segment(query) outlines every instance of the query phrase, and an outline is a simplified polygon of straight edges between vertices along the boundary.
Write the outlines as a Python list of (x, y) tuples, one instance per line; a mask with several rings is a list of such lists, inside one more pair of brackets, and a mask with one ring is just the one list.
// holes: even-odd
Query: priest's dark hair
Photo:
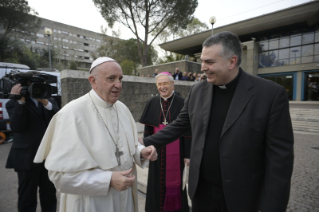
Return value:
[(226, 31), (225, 32), (221, 32), (213, 35), (205, 40), (203, 44), (203, 47), (209, 47), (215, 45), (221, 44), (223, 48), (221, 53), (219, 54), (225, 58), (230, 59), (233, 55), (237, 56), (238, 60), (237, 61), (236, 66), (239, 66), (241, 64), (242, 50), (242, 46), (240, 41), (238, 37), (233, 33)]

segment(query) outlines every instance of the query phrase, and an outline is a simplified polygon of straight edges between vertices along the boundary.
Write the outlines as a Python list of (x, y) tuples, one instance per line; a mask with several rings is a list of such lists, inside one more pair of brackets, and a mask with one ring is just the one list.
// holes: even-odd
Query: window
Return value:
[(88, 43), (84, 43), (84, 46), (89, 46), (89, 44)]
[(267, 75), (260, 75), (260, 77), (273, 81), (285, 87), (288, 97), (289, 100), (293, 100), (294, 80), (294, 74), (271, 74)]
[(277, 39), (272, 39), (274, 40), (270, 40), (269, 43), (269, 50), (276, 49), (278, 49), (279, 45), (279, 40)]
[(68, 42), (68, 39), (63, 39), (63, 42)]
[(279, 41), (279, 48), (284, 48), (289, 47), (289, 37), (283, 37), (285, 38), (281, 38)]
[(39, 37), (44, 37), (44, 34), (37, 33), (36, 36)]
[(44, 42), (37, 41), (36, 43), (42, 45), (44, 45)]
[(313, 32), (301, 33), (288, 36), (280, 37), (277, 39), (263, 40), (259, 42), (259, 68), (279, 66), (300, 64), (303, 63), (308, 63), (317, 62), (319, 59), (319, 31)]
[(316, 31), (315, 34), (315, 42), (319, 42), (319, 31)]
[(290, 45), (292, 46), (301, 45), (301, 36), (299, 35), (295, 36), (293, 36), (291, 37), (291, 41)]
[(303, 34), (302, 37), (302, 44), (307, 44), (315, 42), (314, 41), (314, 33), (313, 32), (311, 33)]
[(68, 32), (64, 31), (61, 31), (62, 33), (68, 35)]
[(318, 95), (318, 91), (317, 87), (319, 84), (319, 72), (317, 71), (309, 71), (311, 72), (306, 72), (304, 76), (305, 76), (304, 87), (303, 100), (312, 101), (319, 101)]

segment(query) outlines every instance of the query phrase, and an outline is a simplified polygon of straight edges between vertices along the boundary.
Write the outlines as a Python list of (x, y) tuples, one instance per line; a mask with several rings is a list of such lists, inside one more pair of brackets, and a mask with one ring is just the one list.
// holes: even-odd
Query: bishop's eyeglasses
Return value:
[(169, 82), (165, 82), (161, 83), (156, 83), (156, 86), (159, 87), (163, 86), (167, 86), (171, 83)]

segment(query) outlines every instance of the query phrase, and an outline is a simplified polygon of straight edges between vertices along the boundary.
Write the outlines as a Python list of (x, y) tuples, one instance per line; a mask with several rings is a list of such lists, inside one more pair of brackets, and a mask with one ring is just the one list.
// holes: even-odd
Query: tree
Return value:
[[(170, 25), (164, 30), (162, 32), (159, 36), (159, 40), (162, 42), (167, 42), (167, 41), (172, 39), (176, 39), (188, 36), (208, 30), (209, 28), (207, 24), (200, 21), (198, 18), (194, 17), (190, 23), (189, 23), (185, 29), (178, 29), (178, 27), (176, 24)], [(157, 33), (157, 31), (155, 31), (151, 34), (153, 34)]]
[(77, 62), (75, 61), (71, 61), (70, 66), (69, 64), (69, 69), (73, 70), (77, 70)]
[(178, 61), (185, 59), (185, 56), (180, 54), (173, 53), (169, 53), (171, 54), (164, 56), (164, 58), (160, 58), (158, 62), (160, 64), (167, 63), (171, 62)]
[[(159, 36), (158, 39), (163, 43), (169, 41), (167, 40), (182, 38), (193, 34), (203, 32), (201, 31), (205, 31), (209, 28), (206, 23), (201, 22), (198, 18), (194, 17), (192, 21), (187, 25), (186, 29), (182, 30), (176, 30), (176, 26), (169, 26), (164, 30), (162, 32)], [(157, 63), (164, 63), (176, 61), (184, 59), (186, 57), (183, 55), (164, 51), (164, 57), (159, 59)]]
[[(101, 29), (102, 33), (104, 36), (103, 40), (104, 42), (97, 50), (91, 53), (92, 58), (95, 59), (101, 56), (107, 56), (112, 58), (116, 60), (121, 64), (123, 61), (128, 60), (133, 62), (133, 66), (132, 70), (136, 70), (137, 68), (138, 67), (142, 65), (141, 62), (139, 55), (137, 54), (138, 50), (138, 45), (137, 40), (132, 38), (128, 40), (123, 40), (119, 38), (119, 32), (112, 31), (112, 36), (107, 36), (106, 33), (107, 29)], [(157, 53), (153, 46), (150, 46), (149, 55), (148, 53), (147, 62), (148, 64), (152, 64), (152, 62), (157, 60)], [(141, 42), (140, 45), (142, 45)]]
[(1, 0), (0, 3), (0, 61), (14, 62), (18, 62), (20, 60), (20, 56), (23, 55), (24, 49), (24, 44), (19, 40), (23, 38), (26, 39), (31, 40), (36, 38), (36, 33), (41, 25), (41, 20), (32, 14), (37, 14), (33, 9), (28, 6), (28, 2), (24, 0)]
[[(147, 0), (143, 1), (135, 0), (93, 0), (93, 1), (108, 24), (111, 29), (116, 22), (121, 24), (130, 29), (138, 41), (137, 44), (139, 57), (141, 61), (142, 66), (146, 66), (150, 47), (154, 41), (165, 28), (170, 25), (178, 25), (179, 29), (185, 29), (188, 23), (192, 20), (192, 16), (198, 4), (197, 0)], [(152, 37), (150, 37), (151, 33), (157, 31)]]
[(3, 31), (2, 36), (6, 37), (10, 36), (14, 42), (22, 38), (31, 40), (36, 38), (36, 33), (41, 25), (41, 19), (35, 16), (38, 13), (28, 6), (28, 2), (24, 0), (1, 0), (0, 5), (0, 26)]
[(133, 70), (135, 70), (134, 63), (132, 60), (125, 60), (121, 62), (120, 65), (122, 68), (124, 76), (125, 75), (131, 75), (133, 74)]

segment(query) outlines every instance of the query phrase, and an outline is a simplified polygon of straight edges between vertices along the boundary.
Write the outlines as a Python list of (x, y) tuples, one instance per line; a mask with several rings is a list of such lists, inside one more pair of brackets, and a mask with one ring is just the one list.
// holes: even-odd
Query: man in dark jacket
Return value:
[(7, 161), (6, 168), (14, 168), (18, 176), (18, 212), (35, 212), (37, 205), (37, 190), (39, 186), (39, 194), (42, 211), (51, 212), (56, 211), (57, 200), (56, 197), (56, 189), (48, 177), (48, 171), (44, 168), (44, 163), (38, 164), (32, 163), (43, 136), (50, 121), (53, 116), (59, 109), (53, 98), (47, 99), (35, 99), (30, 97), (19, 96), (22, 88), (20, 84), (18, 84), (12, 87), (11, 94), (19, 97), (19, 100), (13, 99), (7, 102), (6, 106), (10, 119), (10, 125), (13, 132), (13, 142)]
[(293, 133), (289, 110), (288, 97), (285, 88), (273, 82), (245, 73), (240, 67), (242, 52), (241, 42), (237, 36), (230, 32), (221, 32), (210, 37), (204, 42), (201, 56), (202, 70), (207, 75), (207, 80), (197, 83), (192, 87), (180, 113), (175, 121), (157, 133), (144, 139), (145, 146), (153, 145), (157, 148), (173, 141), (191, 128), (193, 137), (191, 150), (189, 180), (189, 194), (192, 201), (192, 212), (208, 211), (213, 212), (285, 212), (289, 198), (291, 178), (293, 167)]
[(174, 80), (181, 80), (183, 76), (178, 67), (175, 68), (175, 73), (173, 75)]

